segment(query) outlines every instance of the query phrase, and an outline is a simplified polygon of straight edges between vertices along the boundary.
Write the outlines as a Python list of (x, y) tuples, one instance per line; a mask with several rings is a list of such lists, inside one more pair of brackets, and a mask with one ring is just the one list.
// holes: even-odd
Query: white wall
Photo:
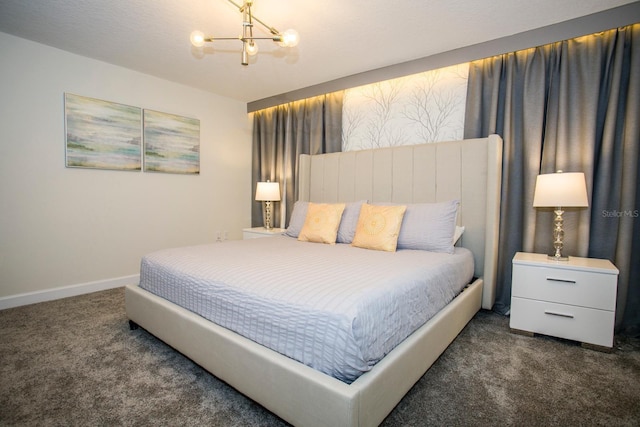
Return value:
[[(0, 308), (15, 305), (21, 294), (56, 296), (52, 289), (79, 288), (91, 290), (91, 285), (114, 285), (137, 279), (141, 255), (162, 248), (213, 242), (218, 231), (227, 231), (230, 239), (241, 239), (241, 229), (250, 225), (251, 134), (245, 104), (133, 71), (0, 33)], [(64, 98), (66, 92), (200, 119), (201, 144), (200, 175), (181, 175), (65, 168)]]

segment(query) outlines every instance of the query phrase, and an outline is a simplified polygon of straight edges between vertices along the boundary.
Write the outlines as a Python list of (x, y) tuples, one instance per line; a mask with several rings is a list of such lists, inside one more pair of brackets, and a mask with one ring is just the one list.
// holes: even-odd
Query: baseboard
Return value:
[(108, 279), (85, 283), (38, 291), (20, 294), (4, 297), (0, 297), (0, 310), (26, 305), (69, 297), (120, 287), (139, 282), (139, 274), (126, 276), (110, 279)]

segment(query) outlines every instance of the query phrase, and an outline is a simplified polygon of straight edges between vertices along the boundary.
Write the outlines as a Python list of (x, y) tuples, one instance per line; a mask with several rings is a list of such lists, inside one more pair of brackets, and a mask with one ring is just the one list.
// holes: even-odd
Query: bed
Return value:
[[(316, 369), (208, 320), (183, 301), (178, 305), (137, 285), (126, 286), (126, 315), (134, 322), (181, 352), (227, 383), (292, 424), (308, 426), (363, 426), (378, 425), (454, 339), (480, 308), (491, 309), (494, 300), (499, 212), (502, 140), (494, 134), (487, 138), (301, 157), (298, 181), (299, 200), (321, 203), (362, 200), (375, 204), (412, 204), (459, 200), (457, 223), (466, 227), (455, 251), (473, 257), (472, 278), (464, 289), (425, 323), (412, 330), (399, 344), (393, 343), (390, 350), (382, 350), (384, 356), (355, 373), (337, 374)], [(275, 237), (254, 242), (259, 252), (272, 245), (293, 245), (291, 237)], [(257, 270), (266, 273), (270, 261), (242, 279), (250, 287)], [(169, 250), (156, 255), (171, 260), (181, 255)], [(334, 245), (337, 250), (352, 250), (346, 245)], [(241, 247), (243, 242), (228, 242)], [(196, 275), (209, 267), (202, 266)]]

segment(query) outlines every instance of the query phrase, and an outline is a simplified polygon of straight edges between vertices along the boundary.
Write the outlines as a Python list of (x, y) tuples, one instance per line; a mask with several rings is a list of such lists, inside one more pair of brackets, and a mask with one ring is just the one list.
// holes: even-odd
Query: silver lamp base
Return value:
[(270, 201), (265, 201), (264, 222), (264, 228), (268, 230), (270, 230), (273, 228), (271, 222), (271, 214), (272, 202)]
[(561, 207), (557, 207), (554, 211), (555, 216), (554, 221), (554, 228), (553, 232), (554, 242), (554, 254), (548, 255), (548, 259), (556, 261), (568, 261), (569, 257), (562, 254), (564, 233), (563, 226), (563, 215), (564, 211)]

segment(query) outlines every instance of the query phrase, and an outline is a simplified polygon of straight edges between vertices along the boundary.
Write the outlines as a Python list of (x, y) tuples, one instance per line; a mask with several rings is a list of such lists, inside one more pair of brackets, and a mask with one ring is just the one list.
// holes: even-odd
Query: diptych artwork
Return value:
[(144, 171), (175, 173), (199, 174), (199, 120), (145, 109), (144, 114)]
[(141, 171), (141, 134), (142, 110), (136, 107), (70, 94), (65, 94), (66, 166), (71, 167), (107, 169)]
[(200, 121), (195, 119), (92, 98), (65, 93), (65, 158), (67, 167), (89, 168), (157, 172), (188, 174), (199, 174), (200, 168), (199, 156), (200, 148)]

